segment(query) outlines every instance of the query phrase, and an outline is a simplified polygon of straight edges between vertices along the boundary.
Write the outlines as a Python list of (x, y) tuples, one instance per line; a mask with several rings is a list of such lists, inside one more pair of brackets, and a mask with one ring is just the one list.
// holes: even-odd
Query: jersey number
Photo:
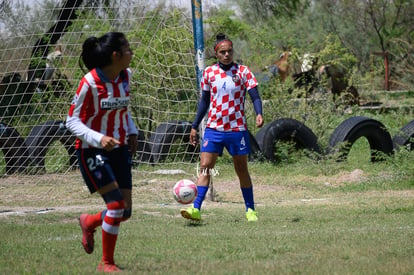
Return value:
[(95, 170), (97, 166), (103, 166), (104, 162), (101, 155), (96, 155), (96, 158), (88, 158), (87, 161), (88, 168), (90, 171), (94, 171)]

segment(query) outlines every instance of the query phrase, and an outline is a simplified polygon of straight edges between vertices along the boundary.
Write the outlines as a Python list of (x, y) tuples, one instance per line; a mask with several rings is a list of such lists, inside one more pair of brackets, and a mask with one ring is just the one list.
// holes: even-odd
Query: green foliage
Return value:
[(357, 64), (357, 60), (355, 56), (351, 53), (344, 46), (340, 41), (339, 37), (334, 34), (328, 34), (323, 44), (326, 46), (320, 50), (316, 55), (319, 64), (330, 64), (338, 66), (345, 68), (351, 69)]
[(253, 21), (260, 21), (267, 18), (272, 17), (279, 17), (284, 19), (289, 18), (295, 17), (299, 11), (308, 5), (308, 1), (294, 0), (263, 1), (259, 0), (250, 0), (248, 1), (235, 1), (240, 4), (242, 14), (246, 17)]
[(235, 38), (236, 37), (242, 39), (247, 39), (251, 28), (247, 23), (234, 16), (234, 11), (228, 10), (222, 9), (224, 10), (219, 10), (211, 16), (206, 18), (204, 22), (207, 27), (207, 44), (214, 45), (215, 39), (215, 34), (221, 33), (225, 33), (227, 35), (231, 38)]

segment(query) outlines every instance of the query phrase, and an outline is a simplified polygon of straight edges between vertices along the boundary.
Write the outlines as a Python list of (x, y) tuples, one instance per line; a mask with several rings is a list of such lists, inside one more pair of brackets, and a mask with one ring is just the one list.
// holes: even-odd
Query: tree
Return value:
[[(345, 1), (319, 0), (316, 6), (326, 14), (332, 15), (327, 17), (329, 24), (326, 25), (328, 30), (338, 34), (342, 42), (361, 61), (362, 70), (368, 70), (371, 62), (373, 53), (378, 52), (383, 56), (390, 55), (390, 62), (392, 68), (386, 78), (389, 76), (391, 82), (395, 81), (399, 65), (403, 63), (405, 57), (409, 57), (400, 52), (398, 48), (393, 46), (395, 39), (402, 39), (412, 44), (413, 38), (414, 14), (414, 7), (411, 0), (400, 0), (396, 1), (390, 0), (347, 0)], [(413, 79), (409, 82), (413, 83)]]
[(265, 0), (267, 1), (259, 0), (247, 0), (249, 1), (236, 0), (241, 8), (241, 12), (244, 17), (249, 19), (253, 22), (257, 21), (261, 19), (266, 19), (270, 17), (275, 17), (292, 18), (296, 16), (298, 12), (306, 8), (308, 4), (308, 0)]
[(52, 25), (36, 42), (32, 50), (31, 57), (32, 58), (28, 69), (28, 80), (31, 81), (37, 77), (41, 78), (44, 72), (45, 65), (44, 65), (51, 46), (56, 44), (59, 39), (63, 36), (77, 16), (76, 12), (83, 0), (66, 0), (59, 11), (59, 13), (55, 24)]

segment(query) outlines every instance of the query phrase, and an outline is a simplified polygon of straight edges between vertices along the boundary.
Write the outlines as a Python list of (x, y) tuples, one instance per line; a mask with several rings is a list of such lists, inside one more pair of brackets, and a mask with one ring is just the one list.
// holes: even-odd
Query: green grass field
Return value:
[[(184, 178), (193, 179), (194, 167), (186, 169), (186, 174), (166, 175), (154, 172), (156, 167), (140, 167), (134, 171), (133, 216), (128, 222), (122, 224), (115, 255), (116, 262), (125, 269), (124, 274), (414, 274), (414, 181), (413, 154), (409, 152), (399, 154), (384, 162), (372, 163), (352, 152), (346, 163), (328, 162), (316, 164), (306, 159), (287, 164), (253, 163), (249, 165), (253, 181), (259, 219), (258, 223), (248, 223), (245, 219), (241, 194), (230, 162), (225, 157), (216, 165), (219, 175), (214, 178), (214, 201), (207, 199), (202, 210), (202, 223), (194, 223), (184, 220), (178, 212), (182, 206), (173, 201), (171, 189), (177, 179)], [(6, 177), (0, 180), (0, 274), (94, 274), (101, 257), (101, 233), (97, 231), (95, 250), (91, 256), (85, 253), (81, 245), (81, 232), (77, 220), (81, 212), (94, 212), (100, 210), (104, 205), (99, 196), (88, 194), (77, 170), (64, 176)]]

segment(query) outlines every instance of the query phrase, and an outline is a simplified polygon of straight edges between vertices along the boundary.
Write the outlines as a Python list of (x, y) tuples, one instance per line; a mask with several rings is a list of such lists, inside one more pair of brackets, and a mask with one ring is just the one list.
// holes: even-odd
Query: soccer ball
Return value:
[(196, 184), (192, 181), (187, 179), (184, 179), (177, 181), (173, 188), (172, 192), (175, 200), (180, 203), (183, 204), (189, 204), (193, 202), (197, 195), (197, 188)]

